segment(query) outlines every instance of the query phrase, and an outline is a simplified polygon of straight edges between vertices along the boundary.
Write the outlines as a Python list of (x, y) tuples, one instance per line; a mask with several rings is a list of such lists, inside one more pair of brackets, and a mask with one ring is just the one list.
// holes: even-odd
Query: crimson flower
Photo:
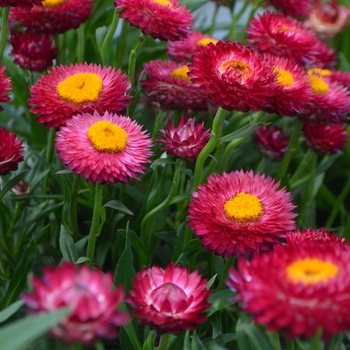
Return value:
[[(5, 72), (6, 67), (4, 66), (2, 67), (0, 67), (0, 102), (8, 102), (10, 101), (10, 97), (8, 95), (9, 91), (11, 91), (11, 83), (10, 78), (7, 78)], [(3, 109), (0, 105), (0, 111), (4, 110)]]
[(28, 10), (32, 8), (34, 5), (38, 6), (42, 6), (42, 4), (43, 0), (0, 0), (0, 7), (4, 7), (11, 6), (20, 8)]
[(271, 0), (272, 4), (284, 14), (292, 17), (303, 16), (307, 16), (311, 13), (312, 9), (312, 1), (310, 0)]

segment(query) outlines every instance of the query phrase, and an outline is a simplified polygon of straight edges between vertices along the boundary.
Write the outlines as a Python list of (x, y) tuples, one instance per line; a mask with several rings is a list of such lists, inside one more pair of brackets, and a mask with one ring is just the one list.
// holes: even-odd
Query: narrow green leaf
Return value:
[(62, 309), (52, 313), (37, 315), (39, 316), (28, 316), (18, 321), (12, 323), (0, 329), (1, 350), (17, 350), (28, 345), (30, 342), (44, 334), (50, 329), (56, 325), (65, 317), (69, 314), (70, 310), (68, 309)]
[(214, 283), (217, 276), (217, 274), (216, 274), (207, 282), (206, 289), (210, 289), (213, 284)]
[(190, 340), (189, 331), (186, 331), (186, 333), (183, 345), (183, 350), (189, 350), (191, 349), (190, 344)]
[(64, 169), (66, 170), (60, 170), (54, 173), (57, 175), (61, 175), (72, 174), (72, 170)]
[(192, 343), (192, 349), (195, 350), (207, 350), (206, 348), (198, 336), (197, 333), (194, 333)]
[(24, 178), (27, 172), (26, 170), (24, 171), (23, 171), (18, 174), (7, 183), (4, 186), (0, 192), (0, 201), (8, 191)]
[(239, 129), (227, 135), (221, 137), (219, 141), (224, 143), (229, 142), (233, 140), (241, 138), (247, 135), (252, 133), (258, 126), (259, 125), (264, 123), (256, 123), (254, 124), (250, 124), (246, 125)]
[(79, 259), (74, 263), (77, 264), (81, 264), (86, 262), (90, 262), (90, 259), (86, 257), (79, 257)]
[(117, 200), (112, 200), (103, 205), (103, 208), (108, 207), (119, 211), (126, 214), (130, 215), (134, 215), (132, 211), (131, 211), (121, 202)]
[(23, 300), (19, 300), (0, 312), (0, 323), (4, 322), (5, 321), (14, 314), (21, 308), (24, 303), (24, 301)]
[(66, 229), (62, 224), (61, 226), (59, 240), (59, 244), (60, 248), (63, 258), (64, 261), (74, 262), (78, 260), (79, 256), (73, 240), (71, 236), (68, 233)]
[(167, 158), (160, 158), (156, 160), (151, 164), (150, 168), (152, 169), (162, 165), (169, 164), (174, 164), (176, 163), (172, 160)]
[[(130, 341), (134, 347), (134, 349), (132, 350), (142, 350), (142, 348), (138, 340), (134, 327), (132, 322), (122, 327), (125, 331), (127, 334)], [(119, 309), (124, 312), (128, 312), (128, 310), (126, 305), (123, 301), (120, 305)]]

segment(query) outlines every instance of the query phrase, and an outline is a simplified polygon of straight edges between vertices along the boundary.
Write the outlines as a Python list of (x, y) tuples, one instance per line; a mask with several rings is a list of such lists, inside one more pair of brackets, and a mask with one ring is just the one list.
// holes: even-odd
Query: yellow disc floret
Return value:
[(329, 87), (327, 83), (319, 76), (315, 75), (311, 75), (309, 78), (309, 81), (311, 84), (312, 91), (316, 94), (325, 94), (329, 91)]
[(234, 60), (223, 62), (219, 68), (219, 71), (222, 73), (227, 72), (225, 71), (229, 68), (233, 68), (234, 71), (240, 72), (242, 79), (245, 80), (249, 78), (253, 75), (253, 71), (251, 67), (246, 63), (242, 61)]
[(165, 7), (165, 6), (169, 7), (173, 7), (173, 5), (170, 1), (166, 0), (150, 0), (150, 2), (156, 3), (161, 6)]
[(311, 76), (312, 75), (317, 75), (322, 77), (325, 76), (331, 76), (332, 74), (332, 72), (331, 71), (327, 69), (317, 68), (307, 69), (307, 74)]
[(211, 43), (215, 44), (214, 45), (219, 41), (211, 38), (204, 38), (200, 40), (195, 44), (198, 46), (202, 46), (204, 47), (210, 44)]
[(286, 87), (289, 87), (293, 85), (295, 81), (294, 80), (293, 75), (288, 71), (281, 69), (280, 69), (277, 67), (275, 67), (274, 70), (275, 73), (277, 73), (277, 79), (278, 83)]
[(56, 89), (58, 94), (63, 100), (76, 104), (87, 102), (96, 102), (102, 90), (103, 84), (102, 80), (97, 74), (91, 73), (79, 73), (70, 76), (58, 84)]
[(45, 8), (55, 8), (60, 6), (64, 4), (68, 0), (43, 0), (42, 5)]
[(305, 258), (303, 259), (299, 259), (287, 266), (286, 271), (288, 279), (295, 284), (300, 282), (306, 285), (320, 283), (320, 282), (325, 283), (330, 279), (335, 277), (338, 273), (338, 269), (337, 265), (329, 261), (322, 260), (317, 258)]
[(191, 81), (189, 76), (187, 74), (189, 71), (189, 69), (187, 65), (185, 65), (181, 67), (176, 69), (170, 73), (170, 77), (173, 78), (180, 80), (184, 80), (189, 82)]
[(251, 194), (245, 193), (239, 193), (231, 199), (225, 202), (223, 209), (226, 217), (231, 220), (236, 222), (243, 223), (255, 222), (259, 221), (264, 213), (262, 204), (259, 198)]
[(127, 143), (128, 135), (126, 131), (120, 127), (108, 121), (98, 121), (88, 128), (87, 135), (91, 142), (94, 148), (99, 151), (109, 153), (117, 153), (123, 151), (125, 148)]

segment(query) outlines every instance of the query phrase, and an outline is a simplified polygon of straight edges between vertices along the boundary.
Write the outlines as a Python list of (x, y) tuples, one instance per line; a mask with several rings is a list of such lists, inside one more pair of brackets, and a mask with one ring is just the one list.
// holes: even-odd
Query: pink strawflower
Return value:
[(106, 111), (115, 113), (123, 110), (130, 105), (130, 97), (128, 94), (131, 90), (131, 83), (127, 80), (127, 76), (119, 70), (116, 70), (112, 67), (101, 67), (100, 65), (83, 63), (79, 63), (68, 66), (63, 66), (53, 67), (46, 76), (41, 76), (38, 82), (31, 86), (30, 90), (31, 94), (28, 102), (32, 107), (29, 112), (39, 115), (36, 122), (43, 123), (47, 128), (56, 127), (64, 125), (72, 116), (83, 113), (92, 113), (96, 111), (102, 114)]
[(334, 154), (343, 152), (343, 148), (347, 145), (349, 136), (346, 126), (341, 123), (333, 124), (325, 124), (321, 122), (319, 123), (305, 123), (303, 127), (303, 131), (305, 138), (305, 143), (312, 149), (316, 152), (322, 154)]
[(254, 322), (266, 325), (268, 330), (274, 332), (286, 331), (288, 339), (299, 337), (313, 338), (318, 331), (322, 331), (322, 336), (326, 341), (333, 335), (350, 330), (350, 250), (346, 245), (336, 244), (332, 241), (326, 242), (313, 241), (295, 245), (278, 245), (274, 250), (264, 254), (254, 256), (251, 261), (243, 259), (238, 261), (238, 270), (231, 268), (227, 282), (228, 286), (238, 294), (235, 300), (240, 302), (241, 308), (253, 317)]
[(297, 62), (301, 65), (317, 65), (322, 67), (326, 67), (334, 63), (336, 58), (334, 51), (326, 46), (323, 42), (316, 38), (315, 34), (302, 25), (303, 24), (283, 14), (273, 13), (268, 11), (252, 19), (247, 30), (248, 35), (247, 40), (250, 44), (264, 52), (291, 59)]
[(20, 8), (28, 10), (32, 8), (34, 5), (38, 6), (42, 6), (42, 4), (43, 0), (0, 0), (0, 7), (4, 7), (11, 6)]
[(195, 118), (190, 118), (186, 120), (184, 116), (181, 116), (177, 127), (174, 126), (170, 118), (168, 120), (168, 127), (160, 131), (162, 135), (157, 141), (164, 143), (165, 145), (161, 147), (161, 150), (166, 150), (169, 155), (178, 158), (185, 160), (195, 161), (210, 137), (210, 131), (204, 129), (204, 122), (197, 124)]
[(13, 171), (18, 170), (18, 163), (24, 160), (22, 153), (24, 152), (24, 148), (21, 141), (19, 140), (17, 136), (10, 131), (8, 133), (5, 128), (0, 128), (0, 175), (6, 175)]
[(76, 29), (90, 17), (91, 13), (93, 0), (44, 0), (41, 7), (35, 6), (30, 9), (12, 8), (10, 12), (10, 21), (18, 21), (20, 27), (24, 27), (27, 32), (34, 32), (46, 34), (63, 33), (71, 29)]
[(56, 140), (56, 149), (59, 157), (65, 166), (76, 174), (80, 174), (85, 180), (102, 183), (108, 182), (113, 184), (119, 182), (128, 183), (131, 178), (138, 179), (138, 173), (143, 173), (145, 169), (145, 164), (150, 163), (152, 141), (149, 137), (136, 122), (127, 117), (106, 112), (102, 117), (96, 110), (93, 115), (86, 113), (78, 115), (67, 121), (66, 126), (60, 128)]
[(193, 56), (193, 64), (189, 65), (190, 72), (188, 74), (194, 84), (198, 85), (199, 91), (206, 95), (208, 100), (213, 104), (221, 107), (227, 110), (237, 110), (245, 112), (251, 110), (256, 111), (266, 108), (270, 106), (269, 98), (274, 95), (277, 84), (271, 65), (267, 63), (263, 55), (253, 49), (238, 42), (233, 42), (229, 41), (225, 42), (220, 41), (215, 44), (210, 44), (202, 49), (199, 53)]
[(291, 211), (296, 207), (291, 202), (291, 196), (283, 189), (278, 189), (280, 183), (275, 183), (270, 177), (241, 171), (225, 173), (221, 176), (217, 174), (209, 177), (207, 183), (198, 187), (198, 192), (192, 192), (193, 201), (189, 203), (189, 220), (188, 225), (201, 240), (203, 247), (227, 258), (233, 255), (240, 257), (252, 255), (259, 252), (271, 249), (273, 245), (281, 242), (286, 232), (295, 229), (295, 223), (292, 219), (297, 215)]
[(343, 245), (350, 245), (347, 243), (345, 238), (337, 236), (336, 234), (329, 231), (325, 231), (324, 228), (319, 229), (316, 231), (311, 228), (305, 230), (299, 231), (298, 229), (294, 231), (288, 232), (286, 235), (287, 245), (292, 245), (296, 246), (300, 244), (304, 244), (306, 242), (312, 241), (323, 242), (327, 242), (331, 244), (339, 243)]
[(204, 94), (200, 92), (197, 85), (192, 83), (188, 75), (188, 66), (172, 61), (167, 61), (155, 60), (144, 64), (144, 70), (148, 76), (147, 79), (140, 81), (142, 87), (145, 91), (146, 96), (151, 102), (155, 104), (163, 110), (204, 111), (208, 110), (207, 100)]
[(311, 13), (312, 9), (312, 1), (310, 0), (271, 0), (272, 4), (284, 14), (293, 17), (303, 16), (307, 16)]
[(210, 43), (216, 44), (218, 40), (214, 39), (209, 35), (198, 31), (193, 32), (189, 33), (188, 37), (184, 39), (177, 41), (170, 41), (167, 43), (166, 50), (169, 56), (174, 60), (190, 62), (192, 60), (192, 56), (196, 53), (202, 48), (206, 46)]
[(118, 16), (124, 19), (132, 25), (140, 28), (146, 34), (158, 39), (174, 41), (186, 38), (192, 26), (192, 21), (195, 17), (187, 10), (186, 6), (179, 6), (179, 0), (115, 0), (114, 4), (117, 9), (122, 9)]
[(259, 126), (254, 134), (254, 140), (258, 149), (262, 154), (268, 158), (275, 159), (282, 159), (287, 149), (288, 145), (288, 133), (283, 133), (282, 129), (274, 125), (270, 127), (268, 126)]
[(80, 268), (72, 263), (64, 263), (58, 267), (45, 267), (41, 279), (35, 276), (32, 278), (33, 290), (34, 291), (22, 294), (22, 298), (27, 306), (30, 314), (38, 314), (46, 312), (52, 312), (67, 307), (72, 309), (71, 313), (62, 321), (49, 332), (52, 337), (61, 339), (67, 344), (80, 343), (86, 346), (93, 346), (98, 338), (115, 339), (118, 334), (118, 326), (129, 323), (130, 319), (128, 315), (117, 310), (123, 299), (123, 288), (119, 286), (116, 290), (113, 285), (113, 277), (111, 273), (104, 274), (99, 269), (91, 270), (86, 264)]
[(33, 71), (41, 72), (48, 68), (52, 66), (53, 61), (56, 57), (56, 48), (52, 44), (52, 38), (46, 35), (31, 33), (21, 34), (23, 33), (16, 33), (10, 37), (10, 42), (12, 46), (12, 50), (10, 56), (14, 57), (14, 63), (18, 64), (21, 68), (26, 69)]
[[(5, 72), (6, 67), (4, 66), (2, 67), (0, 67), (0, 102), (9, 102), (10, 100), (10, 96), (9, 98), (8, 94), (11, 90), (11, 82), (10, 78), (7, 78)], [(4, 110), (3, 109), (0, 105), (0, 111)]]
[(130, 296), (125, 299), (133, 307), (132, 311), (141, 323), (149, 325), (151, 329), (155, 329), (158, 335), (166, 333), (178, 334), (183, 330), (194, 330), (198, 324), (205, 322), (207, 318), (203, 313), (210, 305), (207, 301), (210, 294), (210, 290), (206, 290), (207, 281), (200, 276), (197, 271), (190, 273), (188, 268), (183, 268), (179, 265), (176, 267), (174, 263), (170, 263), (165, 270), (155, 265), (151, 268), (145, 269), (139, 272), (133, 282), (134, 289), (130, 292)]

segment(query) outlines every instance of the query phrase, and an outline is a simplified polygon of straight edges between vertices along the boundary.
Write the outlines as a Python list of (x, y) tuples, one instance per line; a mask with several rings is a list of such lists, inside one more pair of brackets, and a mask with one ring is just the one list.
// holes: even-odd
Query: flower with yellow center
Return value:
[(232, 74), (234, 74), (238, 72), (244, 81), (245, 80), (249, 78), (254, 74), (253, 70), (250, 66), (250, 65), (242, 61), (236, 60), (230, 60), (225, 62), (224, 62), (220, 65), (219, 70), (221, 73), (225, 73), (228, 69), (231, 69)]
[(177, 68), (170, 73), (170, 77), (173, 78), (181, 80), (184, 80), (189, 82), (191, 81), (189, 76), (187, 74), (189, 71), (189, 69), (187, 65), (184, 65), (184, 66)]
[(68, 1), (66, 0), (45, 0), (42, 2), (42, 6), (45, 8), (56, 8), (66, 3)]
[(288, 71), (283, 69), (279, 69), (278, 67), (274, 67), (274, 72), (277, 73), (277, 82), (285, 87), (289, 87), (293, 86), (294, 82), (295, 82), (293, 77), (292, 73)]
[(150, 2), (155, 3), (161, 6), (166, 7), (173, 7), (173, 5), (170, 1), (166, 0), (150, 0)]
[(218, 41), (218, 40), (211, 38), (204, 38), (197, 41), (196, 45), (199, 46), (205, 47), (206, 46), (210, 44), (211, 43), (215, 45)]
[(320, 95), (325, 94), (329, 91), (329, 85), (319, 76), (315, 75), (312, 75), (309, 77), (309, 81), (311, 84), (312, 91), (316, 94)]

